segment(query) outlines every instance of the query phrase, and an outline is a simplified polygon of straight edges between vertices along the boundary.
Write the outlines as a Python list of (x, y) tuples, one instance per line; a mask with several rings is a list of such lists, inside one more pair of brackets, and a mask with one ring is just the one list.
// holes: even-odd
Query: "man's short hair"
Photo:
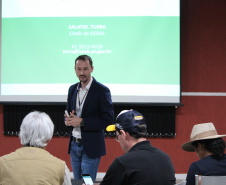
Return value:
[(82, 55), (78, 56), (75, 60), (75, 67), (76, 65), (77, 60), (81, 60), (85, 61), (88, 60), (90, 65), (91, 65), (91, 68), (93, 66), (93, 62), (91, 57), (87, 55)]

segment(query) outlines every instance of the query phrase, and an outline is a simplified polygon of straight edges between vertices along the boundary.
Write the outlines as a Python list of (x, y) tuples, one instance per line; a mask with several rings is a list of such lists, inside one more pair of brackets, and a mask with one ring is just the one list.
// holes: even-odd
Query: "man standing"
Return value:
[(133, 184), (146, 185), (171, 185), (175, 184), (175, 173), (173, 165), (169, 156), (165, 153), (155, 147), (151, 146), (150, 142), (146, 140), (147, 129), (143, 115), (138, 112), (134, 110), (124, 110), (117, 116), (115, 125), (111, 125), (107, 127), (107, 131), (116, 131), (116, 139), (120, 144), (125, 154), (115, 159), (108, 169), (104, 178), (100, 185), (129, 185)]
[(101, 156), (106, 155), (105, 142), (105, 136), (104, 132), (107, 126), (113, 123), (114, 117), (114, 112), (112, 103), (110, 90), (105, 86), (94, 79), (91, 75), (93, 69), (92, 58), (86, 55), (82, 55), (77, 57), (75, 61), (75, 71), (78, 78), (80, 82), (70, 86), (68, 93), (67, 106), (66, 110), (70, 113), (69, 118), (65, 115), (65, 124), (71, 127), (71, 134), (70, 136), (68, 153), (70, 154), (72, 167), (75, 179), (81, 179), (81, 174), (89, 174), (95, 181)]

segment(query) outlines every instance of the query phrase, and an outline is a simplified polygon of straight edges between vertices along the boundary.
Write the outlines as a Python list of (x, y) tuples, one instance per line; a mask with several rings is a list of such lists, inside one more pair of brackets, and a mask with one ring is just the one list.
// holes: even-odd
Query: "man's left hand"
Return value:
[(81, 123), (83, 119), (79, 117), (78, 118), (75, 114), (74, 116), (74, 109), (71, 114), (70, 112), (70, 117), (65, 119), (65, 125), (70, 126), (77, 127), (75, 126), (80, 126), (80, 122)]

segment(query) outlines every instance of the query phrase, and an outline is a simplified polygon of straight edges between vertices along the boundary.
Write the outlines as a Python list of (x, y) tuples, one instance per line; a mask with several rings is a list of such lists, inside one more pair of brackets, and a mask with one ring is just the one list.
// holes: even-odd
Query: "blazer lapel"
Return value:
[(93, 102), (91, 101), (93, 94), (93, 93), (95, 90), (96, 81), (93, 77), (93, 81), (90, 87), (86, 98), (85, 99), (84, 106), (83, 104), (82, 115), (84, 111), (85, 109), (86, 111), (86, 108), (89, 102)]
[(77, 90), (78, 85), (76, 85), (74, 91), (72, 95), (72, 105), (71, 109), (74, 110), (75, 110), (75, 116), (76, 114), (76, 108), (77, 94), (78, 91)]

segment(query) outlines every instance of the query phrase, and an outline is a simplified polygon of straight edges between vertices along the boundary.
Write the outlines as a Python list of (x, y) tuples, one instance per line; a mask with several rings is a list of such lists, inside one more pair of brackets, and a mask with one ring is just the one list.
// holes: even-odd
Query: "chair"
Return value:
[(186, 180), (184, 180), (180, 182), (175, 185), (186, 185)]
[(195, 175), (195, 185), (225, 185), (226, 183), (226, 176), (209, 176)]

